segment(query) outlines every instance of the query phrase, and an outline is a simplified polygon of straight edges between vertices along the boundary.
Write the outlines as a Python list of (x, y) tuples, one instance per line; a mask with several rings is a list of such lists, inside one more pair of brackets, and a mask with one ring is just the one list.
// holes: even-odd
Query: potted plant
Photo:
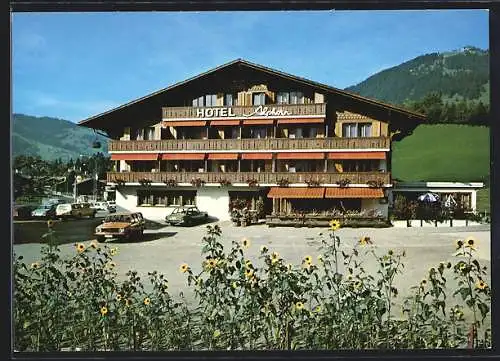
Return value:
[(151, 180), (146, 178), (141, 178), (143, 179), (139, 179), (139, 181), (138, 181), (141, 186), (147, 187), (151, 186), (152, 181)]
[(383, 180), (378, 179), (376, 180), (370, 180), (366, 182), (369, 187), (372, 188), (382, 188), (384, 185), (385, 184)]
[(340, 179), (340, 180), (336, 182), (341, 188), (348, 187), (351, 182), (349, 179)]
[(205, 181), (200, 178), (194, 178), (191, 180), (191, 184), (196, 187), (198, 188), (199, 187), (203, 186), (205, 183)]
[(319, 187), (320, 185), (320, 181), (311, 179), (307, 180), (306, 179), (306, 183), (308, 187)]
[(220, 187), (226, 187), (232, 184), (230, 180), (226, 179), (219, 179), (218, 181), (220, 185)]
[(279, 187), (288, 187), (290, 183), (288, 179), (286, 178), (282, 178), (278, 180), (277, 183)]
[(178, 184), (177, 180), (176, 180), (172, 178), (168, 179), (167, 179), (163, 181), (168, 187), (176, 187)]
[(258, 186), (258, 181), (254, 178), (250, 179), (249, 180), (248, 178), (247, 183), (249, 187), (254, 187)]

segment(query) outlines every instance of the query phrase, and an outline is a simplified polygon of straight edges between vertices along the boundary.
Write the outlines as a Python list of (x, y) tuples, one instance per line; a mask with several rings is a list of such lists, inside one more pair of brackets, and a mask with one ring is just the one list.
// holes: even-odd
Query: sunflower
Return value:
[(179, 267), (180, 272), (185, 273), (187, 272), (189, 268), (188, 264), (184, 263)]
[(362, 282), (360, 280), (356, 280), (354, 283), (354, 287), (355, 289), (359, 289), (362, 285)]
[(268, 248), (264, 245), (263, 244), (260, 248), (260, 252), (262, 253), (266, 253), (268, 250)]
[(215, 268), (217, 264), (217, 259), (208, 259), (206, 262), (206, 266), (210, 268)]
[(213, 338), (216, 338), (220, 336), (221, 334), (220, 330), (215, 330), (213, 333)]
[(464, 244), (462, 240), (459, 239), (455, 241), (455, 245), (457, 250), (461, 248), (463, 245)]
[(31, 264), (31, 268), (34, 269), (38, 269), (40, 266), (41, 265), (37, 262), (35, 262)]
[(250, 260), (246, 259), (248, 260), (245, 260), (245, 267), (248, 268), (253, 268), (253, 266)]
[(486, 288), (489, 286), (482, 280), (478, 280), (476, 283), (476, 288), (480, 289), (481, 290)]
[(121, 301), (123, 297), (122, 296), (119, 292), (116, 296), (116, 300), (119, 301)]
[(164, 282), (161, 286), (162, 293), (163, 292), (167, 292), (168, 288), (168, 282)]
[(426, 285), (427, 284), (427, 280), (426, 279), (422, 279), (420, 283), (420, 284), (422, 287)]
[(474, 250), (475, 248), (476, 243), (474, 238), (472, 237), (468, 237), (465, 241), (465, 247), (467, 247)]
[(107, 263), (107, 268), (112, 269), (116, 267), (116, 263), (112, 261)]
[(235, 282), (232, 282), (232, 285), (231, 285), (233, 289), (236, 289), (237, 287), (237, 282), (233, 281)]
[(132, 300), (130, 299), (126, 299), (125, 301), (125, 305), (128, 306), (130, 306), (132, 304)]
[(98, 247), (98, 243), (97, 240), (92, 240), (90, 243), (90, 247), (94, 248), (95, 249), (99, 248)]
[(77, 251), (78, 253), (82, 253), (85, 249), (85, 245), (81, 243), (77, 243), (79, 244), (76, 244)]
[(364, 236), (360, 238), (359, 243), (361, 245), (366, 245), (371, 244), (373, 243), (370, 238), (371, 237), (365, 236)]
[(242, 245), (243, 247), (248, 249), (251, 245), (251, 241), (248, 239), (244, 238), (241, 243), (242, 243)]
[(278, 262), (279, 258), (279, 253), (275, 252), (274, 251), (271, 255), (271, 260), (272, 264), (276, 264), (274, 263)]
[(293, 267), (292, 264), (289, 263), (286, 265), (287, 271), (291, 271)]
[(323, 259), (322, 255), (318, 255), (317, 258), (318, 262), (323, 263)]
[(304, 309), (304, 305), (303, 303), (299, 301), (300, 302), (296, 302), (295, 306), (297, 310), (301, 310)]
[(103, 306), (100, 308), (100, 312), (102, 316), (105, 316), (108, 312), (108, 310), (106, 306)]
[(312, 257), (310, 255), (306, 255), (303, 261), (303, 263), (304, 263), (308, 265), (312, 265)]
[(247, 278), (251, 278), (253, 275), (254, 271), (252, 269), (248, 268), (245, 271), (245, 275)]
[(146, 297), (143, 302), (146, 306), (150, 304), (151, 302), (150, 298)]
[(48, 228), (52, 228), (53, 226), (53, 221), (52, 220), (48, 220), (47, 223)]
[(466, 264), (463, 262), (461, 262), (458, 267), (460, 271), (464, 271), (466, 268)]
[(451, 262), (447, 262), (446, 267), (446, 268), (450, 269), (452, 266)]
[(333, 231), (334, 231), (340, 228), (340, 223), (339, 221), (334, 219), (329, 222), (330, 229)]
[(116, 248), (111, 248), (110, 253), (111, 256), (115, 256), (117, 253), (118, 249)]
[(319, 305), (315, 307), (314, 312), (319, 313), (321, 312), (321, 305), (320, 307)]

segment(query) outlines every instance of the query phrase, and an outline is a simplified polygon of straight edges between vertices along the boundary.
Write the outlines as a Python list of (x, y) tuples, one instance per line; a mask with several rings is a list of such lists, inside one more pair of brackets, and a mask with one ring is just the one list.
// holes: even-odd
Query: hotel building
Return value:
[(230, 202), (236, 199), (248, 200), (248, 206), (254, 209), (259, 199), (266, 215), (326, 213), (334, 209), (346, 211), (364, 211), (377, 216), (388, 217), (387, 191), (392, 187), (391, 172), (391, 143), (411, 133), (424, 117), (401, 108), (373, 100), (326, 85), (238, 59), (159, 91), (82, 121), (78, 125), (105, 132), (110, 139), (108, 149), (115, 168), (107, 174), (107, 184), (116, 186), (116, 204), (129, 210), (142, 212), (146, 218), (163, 220), (173, 206), (194, 204), (220, 220), (230, 220)]

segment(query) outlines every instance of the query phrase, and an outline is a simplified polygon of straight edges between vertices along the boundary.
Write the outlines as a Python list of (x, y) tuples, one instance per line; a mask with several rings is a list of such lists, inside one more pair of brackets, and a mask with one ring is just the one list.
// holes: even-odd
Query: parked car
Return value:
[(56, 217), (56, 204), (43, 204), (31, 212), (31, 216), (37, 218), (46, 218), (50, 219)]
[(133, 213), (118, 213), (106, 216), (102, 222), (103, 223), (95, 228), (95, 235), (98, 241), (102, 242), (106, 239), (117, 239), (117, 238), (129, 240), (138, 240), (142, 239), (143, 234), (145, 227), (145, 221), (141, 212), (135, 212)]
[(31, 216), (32, 212), (36, 207), (31, 206), (27, 205), (14, 205), (12, 209), (13, 209), (13, 219), (20, 219), (18, 220), (25, 219), (29, 219)]
[(91, 203), (90, 207), (94, 209), (99, 210), (107, 211), (109, 208), (109, 206), (107, 202), (105, 201), (96, 201), (98, 202)]
[(201, 211), (195, 206), (181, 206), (174, 209), (170, 214), (166, 216), (165, 220), (167, 225), (191, 225), (204, 222), (209, 218), (207, 212)]
[(59, 218), (83, 218), (85, 217), (94, 218), (97, 212), (97, 210), (90, 207), (90, 203), (66, 203), (57, 205), (56, 210), (56, 216)]

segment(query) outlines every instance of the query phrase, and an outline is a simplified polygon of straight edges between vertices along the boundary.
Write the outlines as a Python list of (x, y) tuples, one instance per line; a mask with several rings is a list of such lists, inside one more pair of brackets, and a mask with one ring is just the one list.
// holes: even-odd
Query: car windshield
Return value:
[(131, 222), (131, 216), (127, 215), (110, 215), (112, 216), (108, 216), (105, 218), (105, 222)]

